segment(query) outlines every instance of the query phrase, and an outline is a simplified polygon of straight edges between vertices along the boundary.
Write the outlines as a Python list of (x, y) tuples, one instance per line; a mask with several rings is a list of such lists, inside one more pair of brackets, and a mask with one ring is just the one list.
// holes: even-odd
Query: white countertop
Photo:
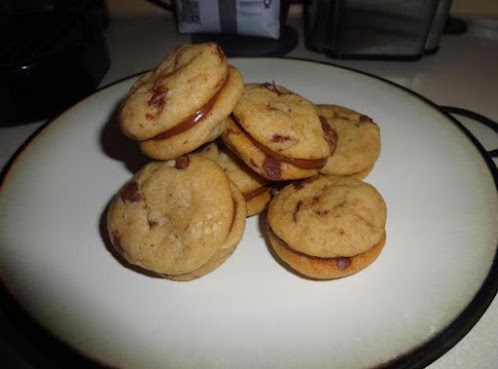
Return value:
[[(486, 32), (486, 20), (471, 18), (467, 34), (443, 36), (438, 53), (411, 62), (389, 61), (360, 61), (332, 59), (320, 54), (305, 49), (301, 36), (298, 46), (286, 56), (293, 58), (306, 59), (349, 67), (381, 77), (410, 89), (439, 105), (454, 106), (473, 110), (498, 122), (498, 43), (496, 19), (492, 31)], [(112, 17), (106, 36), (111, 59), (111, 67), (101, 83), (102, 87), (131, 75), (144, 71), (154, 66), (177, 45), (190, 42), (190, 36), (178, 34), (171, 14), (163, 13), (130, 17)], [(473, 328), (458, 344), (442, 357), (429, 366), (430, 369), (471, 369), (496, 368), (498, 364), (498, 300), (496, 297), (485, 314)], [(3, 167), (22, 143), (44, 123), (39, 122), (21, 126), (0, 128), (0, 166)], [(467, 120), (462, 121), (477, 136), (487, 150), (498, 148), (498, 136), (491, 131)], [(301, 8), (293, 5), (287, 23), (302, 34)], [(0, 324), (5, 324), (5, 318), (0, 317)], [(0, 341), (0, 349), (6, 344)]]

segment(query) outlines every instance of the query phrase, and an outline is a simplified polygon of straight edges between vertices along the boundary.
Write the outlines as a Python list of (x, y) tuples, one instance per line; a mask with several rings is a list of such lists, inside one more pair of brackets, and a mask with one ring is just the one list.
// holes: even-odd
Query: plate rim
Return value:
[[(498, 243), (497, 243), (493, 261), (487, 274), (476, 294), (457, 316), (445, 327), (429, 339), (409, 351), (370, 369), (390, 368), (407, 369), (421, 369), (436, 361), (462, 340), (472, 329), (485, 313), (498, 293)], [(404, 86), (380, 76), (353, 68), (337, 64), (292, 57), (279, 58), (275, 57), (233, 57), (228, 60), (251, 61), (263, 61), (286, 62), (322, 66), (339, 69), (384, 83), (395, 89), (400, 90), (417, 99), (436, 112), (442, 115), (458, 128), (478, 151), (492, 177), (497, 194), (498, 192), (498, 169), (491, 156), (478, 140), (459, 120), (428, 98)], [(103, 363), (71, 346), (29, 315), (17, 301), (5, 280), (0, 269), (0, 310), (4, 313), (14, 313), (17, 323), (34, 331), (34, 337), (44, 337), (48, 339), (49, 350), (55, 350), (63, 360), (69, 360), (76, 362), (83, 368), (109, 368), (108, 364)], [(32, 133), (6, 162), (0, 173), (0, 196), (5, 185), (24, 155), (28, 155), (30, 146), (52, 126), (75, 108), (84, 104), (96, 95), (117, 85), (133, 80), (151, 69), (147, 69), (119, 79), (99, 88), (57, 116), (45, 122)], [(31, 344), (31, 332), (24, 337)], [(37, 342), (38, 347), (45, 349), (45, 345), (41, 345)], [(59, 364), (67, 364), (63, 361)]]

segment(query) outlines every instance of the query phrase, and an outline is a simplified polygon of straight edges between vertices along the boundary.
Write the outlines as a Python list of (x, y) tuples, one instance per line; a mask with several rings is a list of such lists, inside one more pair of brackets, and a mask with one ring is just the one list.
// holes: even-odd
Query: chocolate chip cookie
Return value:
[(386, 205), (380, 193), (371, 185), (351, 177), (331, 176), (317, 176), (308, 179), (291, 183), (278, 192), (269, 204), (267, 216), (270, 243), (282, 260), (301, 273), (312, 278), (325, 279), (348, 275), (365, 267), (377, 257), (385, 242)]
[(226, 124), (224, 118), (229, 115), (241, 95), (244, 84), (243, 78), (239, 71), (229, 64), (221, 48), (214, 42), (192, 45), (183, 45), (178, 47), (162, 62), (155, 68), (138, 79), (131, 88), (120, 110), (120, 124), (122, 132), (129, 137), (139, 142), (140, 147), (144, 154), (156, 160), (169, 160), (190, 152), (205, 143), (218, 137), (225, 128)]
[(229, 256), (242, 236), (245, 224), (245, 204), (239, 191), (230, 181), (222, 168), (211, 160), (201, 156), (187, 155), (170, 161), (152, 162), (146, 165), (125, 184), (110, 204), (107, 215), (107, 228), (112, 244), (119, 254), (129, 263), (161, 276), (173, 279), (189, 279), (198, 277), (214, 269)]
[(325, 164), (333, 148), (334, 142), (328, 139), (328, 125), (323, 126), (320, 120), (315, 106), (307, 99), (285, 88), (274, 83), (251, 83), (245, 85), (242, 95), (228, 120), (228, 126), (222, 135), (223, 142), (253, 170), (263, 177), (276, 181), (280, 181), (310, 177), (316, 174)]

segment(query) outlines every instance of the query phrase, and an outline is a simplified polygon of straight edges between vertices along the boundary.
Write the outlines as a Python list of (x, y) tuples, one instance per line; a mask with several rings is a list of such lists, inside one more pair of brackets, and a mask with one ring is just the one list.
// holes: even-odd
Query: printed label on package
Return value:
[(280, 0), (177, 0), (176, 5), (179, 33), (226, 33), (266, 37), (277, 39), (280, 34)]

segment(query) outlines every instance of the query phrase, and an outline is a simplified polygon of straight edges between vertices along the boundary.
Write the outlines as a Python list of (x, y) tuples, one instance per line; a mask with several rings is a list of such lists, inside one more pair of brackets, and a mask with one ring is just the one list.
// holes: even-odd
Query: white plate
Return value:
[(111, 254), (106, 243), (104, 217), (106, 206), (117, 190), (143, 162), (137, 148), (116, 130), (113, 113), (133, 81), (127, 80), (104, 89), (69, 110), (46, 127), (17, 158), (3, 182), (0, 195), (0, 268), (4, 284), (33, 318), (59, 338), (88, 357), (118, 368), (371, 368), (387, 362), (417, 367), (428, 364), (461, 338), (478, 319), (496, 292), (497, 270), (491, 269), (496, 252), (498, 204), (494, 178), (479, 150), (450, 118), (416, 95), (378, 79), (341, 68), (294, 60), (268, 59), (232, 59), (248, 82), (276, 81), (317, 103), (333, 103), (348, 106), (372, 117), (381, 126), (382, 153), (368, 181), (382, 193), (388, 206), (387, 243), (379, 259), (363, 272), (344, 279), (322, 282), (306, 281), (287, 271), (272, 257), (263, 238), (257, 216), (249, 219), (244, 238), (231, 258), (215, 272), (192, 282), (182, 283), (145, 276), (120, 264)]

